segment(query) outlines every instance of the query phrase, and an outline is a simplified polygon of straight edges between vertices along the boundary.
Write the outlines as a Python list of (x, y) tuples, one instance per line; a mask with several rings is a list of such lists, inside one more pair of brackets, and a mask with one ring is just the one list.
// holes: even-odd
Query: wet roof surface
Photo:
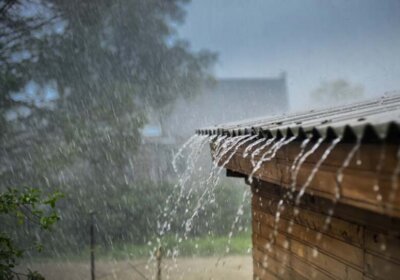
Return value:
[(232, 136), (250, 134), (258, 134), (262, 137), (291, 137), (295, 136), (300, 138), (311, 137), (341, 138), (350, 140), (375, 141), (387, 140), (400, 142), (400, 93), (394, 94), (386, 94), (382, 97), (361, 102), (325, 109), (302, 112), (277, 116), (245, 120), (203, 128), (196, 130), (196, 134), (209, 135), (230, 135)]

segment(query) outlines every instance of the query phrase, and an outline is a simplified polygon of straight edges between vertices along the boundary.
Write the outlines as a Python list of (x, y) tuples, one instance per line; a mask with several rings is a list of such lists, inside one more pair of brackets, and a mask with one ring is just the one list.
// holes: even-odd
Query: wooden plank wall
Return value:
[[(341, 193), (340, 201), (345, 204), (387, 215), (400, 217), (400, 193), (398, 189), (400, 185), (400, 177), (396, 170), (399, 164), (397, 156), (400, 146), (388, 144), (383, 145), (371, 144), (363, 144), (350, 162), (349, 166), (343, 170), (343, 180), (340, 185)], [(325, 198), (332, 199), (336, 193), (338, 173), (349, 153), (356, 144), (340, 143), (325, 160), (305, 191)], [(272, 159), (263, 163), (262, 167), (254, 174), (255, 178), (277, 184), (283, 187), (292, 187), (292, 169), (293, 162), (300, 152), (300, 143), (296, 141), (277, 150), (276, 156)], [(229, 152), (220, 160), (219, 164), (223, 163), (230, 157), (229, 161), (224, 167), (234, 172), (248, 175), (252, 173), (254, 167), (249, 156), (244, 159), (243, 154), (245, 146), (240, 146), (232, 156)], [(315, 152), (310, 155), (302, 165), (296, 178), (297, 182), (295, 188), (300, 189), (307, 181), (314, 168), (331, 143), (323, 143)], [(253, 159), (257, 162), (262, 154), (270, 148), (266, 148)], [(308, 151), (315, 143), (311, 143), (306, 150)]]
[[(286, 190), (280, 186), (262, 181), (254, 181), (252, 185), (252, 214), (254, 279), (350, 279), (354, 280), (377, 279), (400, 279), (400, 220), (376, 213), (339, 203), (335, 207), (330, 200), (307, 194), (304, 196), (300, 205), (298, 215), (294, 214), (294, 206), (289, 202), (285, 203), (278, 222), (276, 222), (276, 211), (278, 203)], [(329, 213), (334, 208), (334, 212), (329, 225), (325, 227)]]

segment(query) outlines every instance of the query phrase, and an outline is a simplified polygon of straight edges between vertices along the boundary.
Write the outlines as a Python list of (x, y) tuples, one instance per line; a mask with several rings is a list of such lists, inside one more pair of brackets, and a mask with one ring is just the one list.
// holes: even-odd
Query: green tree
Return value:
[[(175, 26), (183, 21), (185, 0), (119, 0), (115, 1), (101, 0), (52, 1), (48, 0), (26, 1), (13, 1), (13, 10), (8, 9), (8, 17), (19, 17), (34, 4), (37, 11), (46, 11), (34, 16), (42, 24), (25, 36), (28, 43), (21, 43), (19, 49), (9, 54), (20, 58), (23, 52), (28, 54), (25, 60), (10, 64), (0, 62), (0, 67), (7, 83), (14, 86), (3, 87), (2, 93), (14, 107), (7, 107), (5, 101), (0, 106), (5, 130), (0, 139), (3, 148), (0, 152), (1, 166), (0, 178), (5, 186), (27, 185), (40, 185), (47, 189), (62, 189), (69, 195), (60, 203), (61, 215), (63, 219), (62, 231), (74, 235), (76, 239), (68, 237), (68, 242), (80, 244), (84, 241), (81, 229), (87, 225), (87, 215), (89, 211), (98, 209), (105, 214), (98, 218), (104, 229), (100, 234), (114, 234), (112, 230), (115, 219), (106, 218), (120, 212), (119, 190), (136, 187), (133, 160), (141, 140), (139, 130), (148, 119), (147, 113), (150, 109), (159, 112), (161, 118), (179, 96), (190, 97), (197, 93), (204, 82), (210, 78), (209, 69), (215, 59), (215, 54), (206, 51), (192, 52), (187, 43), (176, 36)], [(9, 118), (10, 112), (17, 116)]]
[(44, 279), (38, 272), (29, 270), (25, 273), (17, 271), (18, 259), (22, 258), (25, 251), (34, 249), (42, 251), (42, 244), (33, 237), (27, 245), (27, 248), (21, 248), (21, 240), (15, 240), (7, 229), (14, 228), (13, 225), (18, 224), (21, 229), (24, 224), (28, 223), (37, 227), (41, 230), (50, 230), (53, 225), (60, 219), (55, 209), (56, 203), (62, 195), (61, 193), (54, 193), (48, 196), (42, 196), (40, 189), (30, 188), (26, 188), (22, 191), (15, 189), (8, 189), (7, 191), (0, 193), (0, 221), (3, 227), (0, 232), (0, 279), (12, 279), (24, 276), (28, 279)]
[(53, 25), (54, 16), (49, 13), (49, 4), (39, 0), (34, 0), (30, 1), (24, 0), (5, 0), (0, 2), (0, 133), (1, 138), (7, 131), (7, 121), (5, 117), (7, 113), (11, 112), (18, 113), (19, 109), (24, 108), (35, 111), (39, 109), (32, 100), (14, 98), (14, 94), (25, 87), (30, 78), (29, 69), (33, 62), (38, 59), (39, 51), (39, 46), (38, 42), (44, 37), (43, 30), (46, 29), (50, 31)]

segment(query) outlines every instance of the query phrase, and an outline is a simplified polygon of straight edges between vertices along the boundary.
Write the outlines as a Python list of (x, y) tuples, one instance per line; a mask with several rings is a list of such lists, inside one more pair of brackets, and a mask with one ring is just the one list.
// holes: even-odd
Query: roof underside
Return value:
[(348, 141), (355, 141), (358, 139), (364, 142), (389, 141), (398, 143), (400, 139), (400, 94), (390, 94), (380, 98), (338, 107), (320, 110), (315, 110), (299, 113), (247, 120), (232, 123), (228, 123), (200, 129), (196, 130), (196, 134), (207, 135), (228, 135), (232, 136), (252, 134), (262, 137), (268, 137), (287, 138), (295, 136), (300, 139), (308, 137), (319, 138), (341, 138)]

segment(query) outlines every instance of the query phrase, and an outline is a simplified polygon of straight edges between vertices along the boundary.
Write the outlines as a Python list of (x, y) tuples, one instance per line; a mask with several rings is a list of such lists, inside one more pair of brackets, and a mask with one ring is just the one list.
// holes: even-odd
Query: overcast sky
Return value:
[(355, 84), (363, 85), (367, 96), (380, 95), (387, 91), (400, 90), (400, 0), (235, 0), (193, 0), (187, 8), (186, 22), (179, 29), (179, 35), (189, 41), (194, 50), (205, 48), (219, 52), (219, 61), (215, 70), (216, 77), (255, 77), (276, 76), (283, 71), (288, 73), (288, 82), (292, 108), (303, 107), (306, 103), (310, 92), (323, 82), (341, 78), (346, 79)]

